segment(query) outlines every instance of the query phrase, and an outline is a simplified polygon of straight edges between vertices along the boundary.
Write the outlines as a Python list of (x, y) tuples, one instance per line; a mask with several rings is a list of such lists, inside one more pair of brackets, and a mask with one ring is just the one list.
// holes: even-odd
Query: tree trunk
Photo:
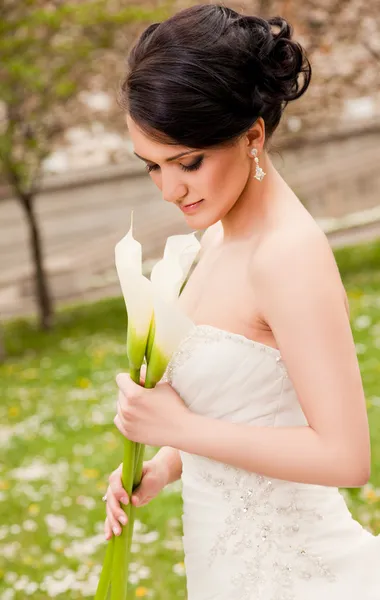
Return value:
[(0, 365), (5, 359), (6, 354), (4, 340), (3, 336), (3, 332), (0, 326)]
[(49, 288), (48, 280), (43, 265), (43, 257), (41, 237), (33, 205), (33, 195), (23, 195), (20, 199), (26, 215), (29, 228), (30, 238), (30, 244), (33, 258), (35, 286), (35, 290), (41, 328), (46, 330), (51, 328), (53, 320), (53, 304)]

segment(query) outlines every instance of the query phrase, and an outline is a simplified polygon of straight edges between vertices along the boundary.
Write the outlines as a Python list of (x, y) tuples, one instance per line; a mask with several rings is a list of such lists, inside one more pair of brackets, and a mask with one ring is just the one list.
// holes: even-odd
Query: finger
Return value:
[(136, 385), (131, 379), (129, 374), (127, 373), (119, 373), (116, 377), (116, 382), (120, 390), (127, 396), (132, 392), (133, 393), (134, 388)]
[(120, 417), (121, 416), (117, 415), (116, 416), (114, 419), (114, 424), (115, 424), (117, 428), (124, 437), (128, 438), (128, 433), (121, 421)]
[(153, 496), (145, 496), (143, 497), (145, 498), (141, 499), (132, 500), (132, 504), (137, 507), (141, 507), (146, 505), (152, 500)]
[(126, 525), (128, 520), (126, 513), (121, 509), (119, 501), (110, 493), (111, 494), (107, 494), (107, 505), (113, 516), (115, 520), (119, 521), (122, 525)]
[(145, 384), (146, 374), (147, 367), (144, 363), (144, 365), (142, 365), (140, 373), (140, 384), (143, 385)]
[(122, 485), (121, 474), (121, 469), (113, 472), (109, 478), (109, 489), (111, 493), (115, 496), (117, 500), (123, 504), (127, 505), (129, 502), (129, 498), (127, 493), (124, 489)]
[(134, 491), (132, 496), (131, 501), (134, 506), (140, 506), (147, 503), (149, 497), (151, 497), (151, 493), (153, 482), (152, 478), (148, 474), (145, 478), (143, 474), (143, 478), (139, 486)]
[(108, 521), (111, 527), (113, 534), (116, 536), (120, 535), (121, 531), (121, 526), (119, 522), (115, 519), (111, 510), (107, 502), (106, 510)]
[(124, 411), (127, 411), (128, 405), (128, 399), (126, 395), (120, 390), (119, 390), (116, 403), (116, 411), (122, 418)]
[(104, 531), (106, 540), (108, 540), (112, 537), (113, 533), (107, 517), (105, 520)]

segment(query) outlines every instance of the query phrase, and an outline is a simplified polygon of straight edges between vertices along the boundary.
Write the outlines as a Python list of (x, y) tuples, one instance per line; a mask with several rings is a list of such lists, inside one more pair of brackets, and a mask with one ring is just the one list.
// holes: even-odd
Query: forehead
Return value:
[(154, 156), (159, 156), (164, 159), (178, 152), (189, 150), (186, 146), (161, 143), (149, 137), (146, 133), (145, 134), (133, 120), (128, 113), (126, 119), (127, 126), (134, 146), (134, 151), (140, 155), (148, 157), (151, 153), (153, 159)]

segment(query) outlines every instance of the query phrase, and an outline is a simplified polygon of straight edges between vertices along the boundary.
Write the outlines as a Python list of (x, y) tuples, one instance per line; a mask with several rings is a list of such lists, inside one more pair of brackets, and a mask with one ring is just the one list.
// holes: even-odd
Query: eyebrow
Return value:
[[(191, 151), (186, 151), (166, 159), (165, 162), (171, 162), (186, 155), (190, 154), (196, 151), (197, 150), (189, 150)], [(134, 153), (135, 155), (142, 160), (146, 162), (153, 162), (148, 159), (141, 156), (135, 152)]]

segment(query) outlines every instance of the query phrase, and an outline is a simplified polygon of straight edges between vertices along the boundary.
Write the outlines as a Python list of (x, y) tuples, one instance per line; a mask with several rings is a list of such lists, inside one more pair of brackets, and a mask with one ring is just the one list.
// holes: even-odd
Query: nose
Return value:
[(187, 191), (186, 185), (182, 182), (180, 180), (177, 174), (168, 172), (164, 173), (162, 169), (161, 182), (161, 189), (162, 195), (164, 200), (171, 203), (176, 203), (186, 195)]

